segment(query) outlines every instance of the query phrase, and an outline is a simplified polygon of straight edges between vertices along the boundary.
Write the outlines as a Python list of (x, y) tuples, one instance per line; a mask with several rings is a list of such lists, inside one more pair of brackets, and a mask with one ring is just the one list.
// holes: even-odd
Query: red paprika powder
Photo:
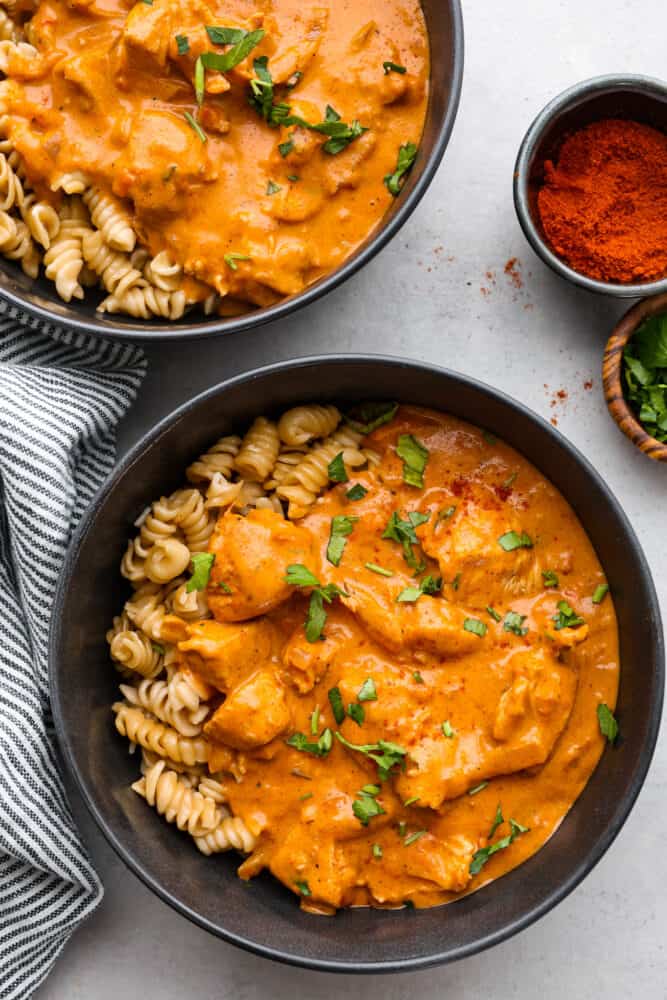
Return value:
[(570, 135), (563, 144), (556, 164), (546, 161), (544, 183), (538, 194), (538, 207), (545, 234), (553, 250), (575, 270), (591, 278), (614, 283), (629, 283), (656, 280), (667, 276), (667, 136), (652, 127), (632, 121), (611, 119), (596, 122)]

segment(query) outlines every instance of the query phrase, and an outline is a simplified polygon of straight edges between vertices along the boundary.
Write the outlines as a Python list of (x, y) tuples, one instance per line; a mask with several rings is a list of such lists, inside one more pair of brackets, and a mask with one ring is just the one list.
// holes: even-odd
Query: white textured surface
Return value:
[[(577, 81), (599, 73), (629, 71), (665, 77), (664, 0), (525, 0), (504, 4), (471, 0), (466, 5), (466, 69), (462, 102), (451, 145), (437, 177), (416, 213), (391, 245), (360, 274), (332, 295), (287, 322), (237, 338), (186, 347), (155, 347), (150, 353), (152, 368), (141, 399), (124, 429), (126, 446), (155, 420), (199, 390), (242, 369), (300, 354), (343, 351), (387, 352), (447, 365), (499, 386), (548, 418), (556, 414), (560, 429), (597, 465), (633, 520), (654, 570), (665, 611), (667, 543), (662, 509), (667, 468), (654, 466), (627, 443), (608, 417), (601, 394), (599, 372), (604, 341), (623, 306), (573, 289), (545, 269), (526, 245), (515, 219), (511, 197), (512, 170), (517, 147), (534, 114), (554, 95)], [(667, 822), (667, 748), (663, 737), (642, 795), (628, 823), (603, 861), (570, 898), (537, 924), (505, 944), (457, 965), (404, 976), (343, 978), (275, 965), (225, 945), (180, 918), (128, 873), (74, 801), (89, 845), (107, 888), (102, 909), (80, 930), (39, 995), (41, 1000), (83, 1000), (215, 998), (219, 1000), (333, 1000), (346, 992), (371, 1000), (430, 1000), (447, 997), (471, 1000), (593, 999), (605, 994), (663, 1000), (667, 991), (667, 864), (664, 839)], [(525, 288), (516, 290), (502, 271), (506, 260), (516, 254), (521, 260)], [(568, 399), (551, 408), (552, 393), (565, 387)]]

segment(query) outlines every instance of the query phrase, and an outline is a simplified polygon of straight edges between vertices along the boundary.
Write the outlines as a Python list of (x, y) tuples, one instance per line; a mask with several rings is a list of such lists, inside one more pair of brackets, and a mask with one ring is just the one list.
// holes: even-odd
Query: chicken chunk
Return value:
[(462, 835), (451, 836), (443, 840), (429, 833), (419, 838), (407, 852), (402, 842), (396, 847), (383, 846), (382, 865), (365, 865), (366, 883), (375, 901), (382, 904), (400, 903), (414, 892), (440, 890), (454, 892), (463, 891), (470, 881), (469, 867), (476, 845), (470, 838)]
[(229, 624), (205, 620), (187, 625), (188, 639), (179, 643), (179, 650), (188, 667), (206, 681), (226, 694), (235, 688), (263, 663), (268, 663), (273, 658), (278, 642), (274, 626), (268, 621), (262, 620), (238, 624)]
[(235, 687), (204, 727), (204, 733), (211, 740), (223, 743), (237, 750), (251, 750), (267, 744), (285, 732), (290, 723), (290, 713), (283, 687), (271, 671), (259, 670)]
[(481, 781), (500, 775), (509, 774), (544, 763), (548, 758), (557, 739), (567, 723), (575, 697), (577, 680), (574, 672), (558, 662), (547, 649), (517, 651), (513, 658), (511, 682), (501, 696), (493, 719), (488, 723), (483, 721), (472, 731), (459, 731), (453, 739), (442, 738), (441, 734), (427, 736), (411, 749), (406, 771), (397, 778), (397, 789), (404, 798), (419, 797), (421, 804), (437, 809), (444, 801), (457, 797)]
[(291, 563), (302, 563), (317, 572), (314, 540), (306, 530), (285, 520), (272, 510), (252, 510), (245, 518), (230, 511), (220, 516), (208, 548), (216, 557), (211, 574), (207, 593), (209, 608), (219, 622), (243, 621), (272, 610), (287, 600), (294, 592), (294, 588), (285, 582), (286, 570)]

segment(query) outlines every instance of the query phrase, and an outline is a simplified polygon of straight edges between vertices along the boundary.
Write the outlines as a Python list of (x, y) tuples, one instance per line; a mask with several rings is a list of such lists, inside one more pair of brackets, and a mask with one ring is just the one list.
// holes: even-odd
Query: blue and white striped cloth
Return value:
[(72, 531), (115, 461), (115, 427), (136, 396), (146, 368), (141, 350), (134, 347), (109, 344), (43, 324), (0, 302), (0, 999), (28, 998), (47, 975), (73, 930), (98, 906), (104, 891), (76, 831), (58, 770), (47, 681), (47, 648), (50, 614), (57, 578)]

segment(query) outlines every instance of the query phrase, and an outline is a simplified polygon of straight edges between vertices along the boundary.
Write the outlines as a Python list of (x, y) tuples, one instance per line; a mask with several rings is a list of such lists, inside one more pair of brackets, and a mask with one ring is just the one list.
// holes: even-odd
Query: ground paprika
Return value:
[(538, 207), (545, 234), (553, 250), (578, 272), (601, 281), (620, 283), (634, 283), (660, 279), (667, 275), (667, 135), (649, 126), (628, 120), (611, 119), (596, 122), (570, 135), (563, 144), (556, 162), (546, 161), (543, 185), (538, 194)]

